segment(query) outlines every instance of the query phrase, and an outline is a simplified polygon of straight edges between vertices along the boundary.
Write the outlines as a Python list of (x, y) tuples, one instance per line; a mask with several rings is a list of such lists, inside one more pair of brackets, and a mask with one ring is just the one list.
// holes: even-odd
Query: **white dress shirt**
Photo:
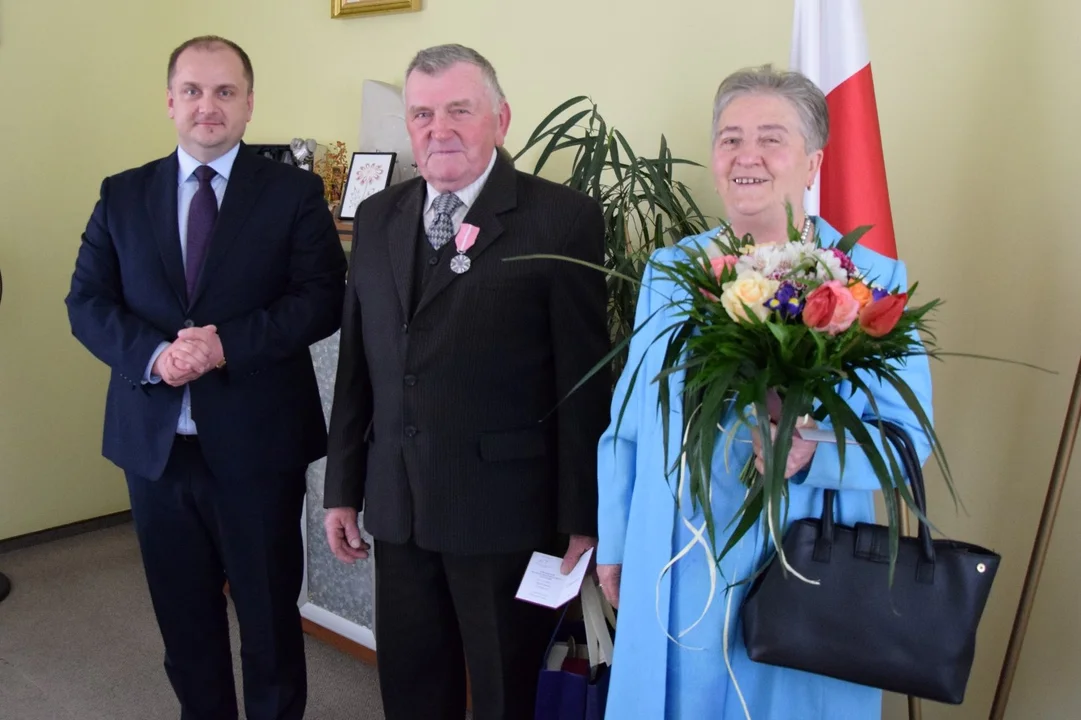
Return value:
[[(193, 173), (202, 164), (178, 146), (178, 223), (182, 258), (186, 269), (187, 255), (187, 233), (188, 215), (191, 202), (198, 188), (198, 180)], [(217, 172), (211, 182), (220, 209), (228, 181), (230, 173), (239, 150), (239, 142), (231, 150), (207, 164)], [(181, 410), (177, 424), (177, 433), (188, 435), (196, 434), (197, 430), (191, 414), (190, 389), (185, 386)], [(146, 369), (143, 382), (155, 384), (161, 381), (160, 377), (152, 374), (153, 366), (160, 353), (171, 344), (163, 341), (152, 355)]]
[[(469, 209), (475, 202), (482, 190), (494, 166), (497, 155), (497, 150), (493, 150), (492, 157), (487, 167), (480, 177), (468, 186), (454, 192), (463, 203), (452, 215), (454, 233), (456, 236)], [(427, 195), (424, 208), (423, 220), (426, 233), (431, 229), (436, 214), (432, 206), (434, 199), (442, 193), (427, 183)]]

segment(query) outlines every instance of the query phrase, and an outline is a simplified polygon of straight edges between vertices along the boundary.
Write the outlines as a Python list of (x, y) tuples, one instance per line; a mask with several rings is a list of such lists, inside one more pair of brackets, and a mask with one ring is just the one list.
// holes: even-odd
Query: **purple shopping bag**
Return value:
[(584, 621), (567, 621), (565, 608), (564, 613), (547, 647), (542, 668), (539, 673), (534, 720), (603, 720), (609, 684), (610, 668), (606, 663), (592, 667), (586, 654), (587, 638)]

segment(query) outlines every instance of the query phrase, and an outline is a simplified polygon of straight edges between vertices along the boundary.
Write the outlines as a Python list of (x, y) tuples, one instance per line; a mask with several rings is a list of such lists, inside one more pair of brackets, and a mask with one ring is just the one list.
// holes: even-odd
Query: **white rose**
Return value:
[(765, 319), (771, 311), (764, 305), (775, 294), (780, 282), (764, 277), (761, 273), (754, 271), (748, 271), (739, 275), (737, 279), (724, 284), (722, 288), (721, 304), (732, 319), (741, 322), (748, 320), (744, 306), (745, 305), (761, 320)]

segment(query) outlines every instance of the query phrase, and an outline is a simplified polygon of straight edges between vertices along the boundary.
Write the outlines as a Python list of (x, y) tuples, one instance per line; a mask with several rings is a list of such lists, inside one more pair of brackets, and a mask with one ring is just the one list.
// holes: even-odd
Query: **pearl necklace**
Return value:
[[(807, 242), (814, 224), (811, 216), (806, 215), (801, 228), (799, 236), (801, 242)], [(731, 224), (726, 223), (726, 227), (728, 231), (732, 231), (732, 227)], [(723, 234), (726, 229), (721, 229), (718, 234)]]

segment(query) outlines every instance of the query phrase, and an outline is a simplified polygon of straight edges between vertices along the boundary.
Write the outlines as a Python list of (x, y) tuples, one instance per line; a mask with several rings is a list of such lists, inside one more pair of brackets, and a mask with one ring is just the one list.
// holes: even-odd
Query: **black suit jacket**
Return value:
[(608, 421), (609, 379), (604, 371), (566, 397), (608, 350), (605, 275), (563, 260), (503, 261), (510, 257), (547, 253), (603, 263), (604, 225), (599, 205), (576, 191), (518, 171), (500, 157), (464, 222), (480, 227), (467, 272), (458, 276), (448, 268), (453, 246), (432, 273), (413, 314), (410, 310), (426, 183), (420, 178), (384, 190), (363, 202), (356, 218), (329, 441), (324, 506), (364, 508), (364, 526), (376, 539), (402, 543), (412, 536), (420, 547), (441, 552), (477, 553), (508, 552), (540, 547), (561, 534), (596, 535), (596, 444)]
[(149, 359), (160, 342), (174, 340), (181, 327), (216, 324), (228, 365), (190, 383), (192, 410), (203, 453), (212, 471), (220, 476), (300, 468), (326, 454), (326, 426), (308, 346), (339, 328), (346, 267), (344, 254), (323, 195), (322, 180), (315, 174), (259, 157), (242, 145), (232, 168), (198, 286), (188, 299), (178, 228), (178, 160), (175, 154), (103, 180), (99, 199), (83, 236), (66, 302), (73, 335), (112, 370), (106, 401), (102, 454), (128, 472), (154, 479), (162, 475), (174, 438), (184, 389), (141, 382)]

